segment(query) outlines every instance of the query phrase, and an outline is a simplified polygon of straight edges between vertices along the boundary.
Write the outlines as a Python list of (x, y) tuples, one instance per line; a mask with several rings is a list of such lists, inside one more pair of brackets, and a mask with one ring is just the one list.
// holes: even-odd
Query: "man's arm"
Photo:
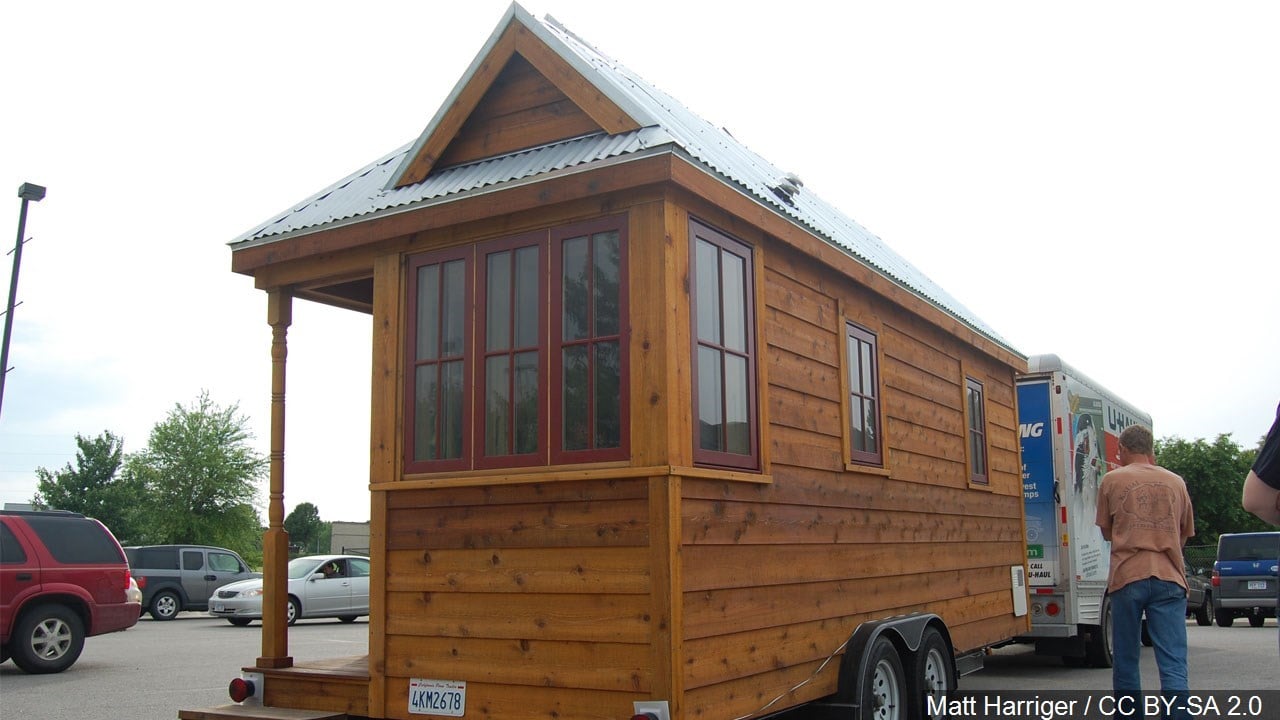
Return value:
[(1269, 486), (1251, 469), (1245, 481), (1242, 496), (1242, 505), (1246, 510), (1267, 522), (1276, 525), (1280, 525), (1280, 489)]

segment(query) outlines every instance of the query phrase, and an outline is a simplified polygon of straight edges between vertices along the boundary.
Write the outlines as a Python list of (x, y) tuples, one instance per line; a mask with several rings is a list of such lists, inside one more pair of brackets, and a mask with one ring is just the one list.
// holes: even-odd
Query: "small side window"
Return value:
[(188, 570), (200, 570), (204, 568), (204, 555), (203, 551), (197, 550), (188, 550), (182, 552), (183, 558), (183, 569)]
[(883, 465), (881, 448), (879, 411), (877, 338), (874, 333), (851, 322), (846, 322), (845, 333), (846, 344), (845, 353), (847, 368), (848, 453), (850, 462), (871, 465)]
[(972, 378), (966, 378), (966, 398), (965, 411), (967, 420), (968, 436), (967, 452), (969, 461), (970, 482), (984, 485), (989, 483), (985, 425), (985, 397), (982, 383)]

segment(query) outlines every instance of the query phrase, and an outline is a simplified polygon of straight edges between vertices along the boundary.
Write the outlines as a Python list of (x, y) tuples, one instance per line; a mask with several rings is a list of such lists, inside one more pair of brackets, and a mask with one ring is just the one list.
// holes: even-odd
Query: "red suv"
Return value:
[(28, 673), (57, 673), (69, 668), (79, 657), (86, 637), (124, 630), (137, 623), (141, 608), (140, 601), (129, 601), (130, 570), (120, 544), (103, 524), (82, 514), (60, 511), (5, 511), (0, 511), (0, 663), (11, 657), (16, 665)]

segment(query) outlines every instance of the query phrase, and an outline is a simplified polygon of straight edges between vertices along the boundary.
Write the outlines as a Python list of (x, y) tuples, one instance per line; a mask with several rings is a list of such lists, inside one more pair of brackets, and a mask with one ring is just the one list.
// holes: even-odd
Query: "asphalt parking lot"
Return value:
[[(78, 664), (62, 674), (39, 676), (23, 674), (10, 661), (0, 665), (1, 718), (43, 720), (86, 720), (107, 717), (123, 717), (132, 720), (176, 720), (178, 709), (215, 706), (227, 703), (226, 684), (261, 653), (260, 624), (240, 628), (203, 614), (183, 613), (175, 620), (161, 623), (145, 617), (125, 632), (88, 639)], [(1188, 626), (1191, 686), (1196, 690), (1256, 690), (1280, 687), (1276, 620), (1271, 619), (1264, 628), (1252, 628), (1241, 622), (1230, 628)], [(1110, 670), (1093, 668), (1066, 668), (1056, 659), (1033, 656), (1025, 645), (997, 649), (987, 658), (985, 669), (961, 679), (961, 691), (1003, 690), (1022, 691), (1082, 690), (1104, 692), (1110, 689)], [(290, 654), (297, 660), (358, 656), (367, 653), (368, 625), (365, 617), (350, 625), (334, 620), (302, 620), (289, 630)], [(1143, 652), (1144, 685), (1153, 690), (1159, 687), (1151, 649)]]

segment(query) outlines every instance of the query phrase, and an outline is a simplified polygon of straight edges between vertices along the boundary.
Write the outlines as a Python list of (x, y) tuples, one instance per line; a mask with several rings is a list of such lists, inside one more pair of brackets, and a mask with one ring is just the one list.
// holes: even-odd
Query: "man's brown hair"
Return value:
[(1119, 436), (1119, 443), (1129, 451), (1141, 455), (1152, 455), (1154, 443), (1153, 436), (1150, 430), (1139, 425), (1131, 425), (1123, 430)]

